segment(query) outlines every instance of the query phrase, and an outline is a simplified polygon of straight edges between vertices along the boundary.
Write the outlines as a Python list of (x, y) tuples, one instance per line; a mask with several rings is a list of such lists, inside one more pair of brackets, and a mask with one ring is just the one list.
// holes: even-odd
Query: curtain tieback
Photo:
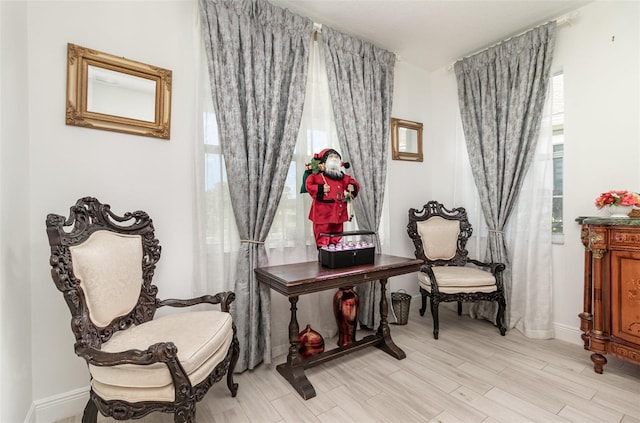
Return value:
[(489, 228), (488, 231), (488, 232), (492, 232), (498, 234), (504, 234), (504, 231), (500, 230), (494, 229)]
[(243, 243), (263, 244), (264, 244), (264, 241), (259, 241), (247, 239), (241, 239), (240, 242)]

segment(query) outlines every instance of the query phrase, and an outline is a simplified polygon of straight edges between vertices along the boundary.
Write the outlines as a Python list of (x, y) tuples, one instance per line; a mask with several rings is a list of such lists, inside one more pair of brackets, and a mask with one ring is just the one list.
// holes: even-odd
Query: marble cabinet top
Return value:
[(599, 217), (580, 216), (574, 220), (580, 224), (597, 225), (624, 226), (640, 226), (640, 218), (621, 218)]

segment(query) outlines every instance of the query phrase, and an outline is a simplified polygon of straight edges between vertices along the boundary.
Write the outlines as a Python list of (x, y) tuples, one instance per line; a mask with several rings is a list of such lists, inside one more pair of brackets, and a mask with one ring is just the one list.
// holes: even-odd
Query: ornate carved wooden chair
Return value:
[(458, 316), (462, 311), (462, 302), (489, 301), (497, 301), (498, 309), (496, 321), (501, 335), (505, 335), (504, 313), (506, 305), (503, 286), (502, 275), (505, 265), (501, 263), (486, 263), (469, 258), (466, 248), (466, 242), (472, 234), (472, 227), (468, 220), (466, 210), (462, 207), (449, 210), (437, 201), (430, 201), (420, 210), (412, 208), (408, 211), (409, 222), (407, 226), (408, 233), (415, 246), (415, 257), (425, 261), (417, 277), (422, 298), (422, 306), (419, 313), (423, 316), (426, 309), (426, 298), (429, 297), (434, 327), (433, 332), (434, 338), (438, 339), (439, 328), (438, 309), (439, 303), (456, 301)]
[[(240, 351), (235, 329), (229, 310), (235, 296), (232, 291), (186, 300), (156, 298), (157, 288), (151, 282), (162, 249), (155, 237), (153, 222), (144, 211), (129, 212), (120, 217), (110, 210), (110, 206), (90, 197), (80, 199), (71, 208), (69, 218), (49, 213), (46, 223), (51, 252), (52, 276), (57, 288), (62, 292), (72, 315), (71, 327), (76, 339), (74, 352), (87, 361), (91, 378), (90, 398), (84, 410), (83, 422), (96, 422), (98, 409), (103, 415), (120, 420), (140, 418), (154, 411), (174, 413), (174, 422), (194, 422), (196, 402), (202, 399), (212, 385), (227, 375), (227, 386), (235, 398), (238, 386), (233, 381), (233, 371)], [(154, 318), (157, 309), (164, 306), (186, 307), (201, 303), (220, 304), (221, 310), (184, 311)]]

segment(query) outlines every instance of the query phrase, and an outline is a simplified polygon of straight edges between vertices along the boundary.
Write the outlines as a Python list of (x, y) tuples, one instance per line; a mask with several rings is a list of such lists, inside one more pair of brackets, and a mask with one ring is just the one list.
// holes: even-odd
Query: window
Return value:
[(313, 234), (312, 224), (308, 217), (311, 204), (311, 197), (306, 193), (300, 193), (305, 164), (309, 162), (314, 154), (326, 148), (333, 148), (341, 153), (338, 143), (330, 96), (326, 70), (320, 37), (312, 42), (310, 53), (309, 69), (303, 114), (296, 146), (276, 215), (265, 243), (269, 249), (290, 249), (305, 246), (315, 251), (315, 240)]
[(553, 195), (552, 218), (552, 231), (554, 242), (558, 243), (562, 242), (563, 226), (563, 170), (564, 148), (564, 78), (562, 73), (558, 73), (552, 77), (551, 91), (552, 99), (552, 123), (553, 165)]
[(233, 245), (228, 241), (237, 238), (237, 231), (230, 198), (226, 173), (221, 146), (219, 142), (216, 118), (214, 112), (204, 112), (203, 121), (204, 126), (203, 130), (205, 143), (204, 148), (204, 169), (205, 173), (204, 186), (204, 201), (206, 237), (206, 241), (212, 251), (228, 253)]
[[(287, 257), (292, 258), (291, 254), (302, 253), (306, 245), (315, 253), (316, 249), (311, 221), (307, 220), (312, 200), (309, 195), (300, 193), (301, 184), (305, 166), (315, 153), (325, 148), (334, 148), (340, 151), (338, 144), (323, 54), (318, 40), (312, 43), (303, 116), (296, 146), (276, 215), (265, 243), (268, 249), (288, 250)], [(208, 249), (214, 255), (221, 252), (228, 253), (238, 247), (232, 244), (237, 235), (236, 227), (230, 198), (221, 146), (219, 142), (215, 114), (209, 111), (204, 114), (205, 197), (204, 214)], [(353, 229), (345, 226), (345, 231)], [(213, 109), (213, 105), (209, 105), (209, 110)], [(357, 225), (354, 221), (351, 226)]]

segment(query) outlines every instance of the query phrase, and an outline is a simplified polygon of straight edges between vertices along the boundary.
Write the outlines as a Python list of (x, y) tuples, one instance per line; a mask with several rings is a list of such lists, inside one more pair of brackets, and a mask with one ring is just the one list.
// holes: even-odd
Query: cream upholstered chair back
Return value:
[(74, 274), (80, 281), (79, 285), (85, 296), (90, 319), (97, 326), (104, 327), (117, 317), (125, 315), (132, 311), (136, 305), (143, 284), (142, 271), (142, 238), (138, 235), (127, 235), (102, 230), (94, 232), (81, 244), (70, 246)]
[(456, 220), (447, 220), (439, 216), (435, 216), (417, 223), (417, 231), (420, 236), (426, 258), (432, 261), (439, 260), (449, 260), (455, 257), (458, 243), (458, 237), (460, 233), (460, 223)]
[[(68, 293), (65, 298), (73, 316), (72, 329), (78, 342), (96, 347), (109, 340), (115, 332), (152, 320), (155, 314), (157, 289), (152, 283), (152, 278), (161, 253), (161, 248), (154, 234), (153, 222), (144, 211), (136, 211), (125, 214), (124, 218), (112, 213), (109, 205), (90, 197), (79, 199), (70, 209), (70, 216), (67, 220), (62, 216), (54, 214), (47, 215), (47, 230), (52, 248), (52, 276), (59, 290)], [(72, 226), (70, 230), (65, 230), (64, 226)], [(119, 224), (126, 220), (127, 224)]]
[(466, 210), (460, 207), (449, 210), (436, 201), (430, 201), (420, 210), (412, 208), (409, 211), (409, 222), (407, 226), (407, 232), (414, 243), (416, 257), (423, 259), (426, 263), (438, 265), (451, 265), (464, 266), (467, 262), (467, 256), (466, 243), (472, 233), (472, 228), (468, 221)]

